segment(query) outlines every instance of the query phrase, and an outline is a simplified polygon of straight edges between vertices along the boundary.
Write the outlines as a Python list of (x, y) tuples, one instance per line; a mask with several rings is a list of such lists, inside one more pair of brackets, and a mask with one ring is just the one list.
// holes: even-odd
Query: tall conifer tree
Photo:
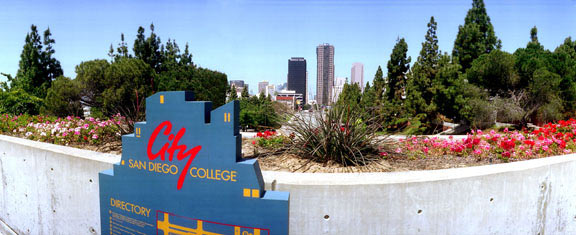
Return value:
[(387, 84), (386, 88), (385, 97), (388, 101), (394, 102), (401, 101), (406, 87), (406, 74), (410, 68), (410, 64), (411, 58), (407, 56), (408, 46), (404, 38), (399, 39), (394, 47), (387, 65), (388, 73), (387, 80)]
[[(422, 48), (419, 56), (408, 76), (409, 76), (407, 87), (407, 98), (406, 102), (409, 110), (413, 116), (421, 115), (419, 117), (425, 126), (430, 126), (436, 117), (436, 105), (433, 100), (436, 89), (433, 85), (433, 81), (436, 77), (440, 55), (436, 33), (437, 24), (432, 16), (428, 25), (428, 30), (425, 36), (425, 40), (422, 44)], [(425, 116), (421, 117), (423, 113)]]
[(472, 61), (479, 57), (479, 56), (501, 48), (501, 42), (495, 35), (494, 29), (486, 10), (483, 0), (473, 0), (472, 7), (468, 12), (466, 16), (464, 25), (459, 26), (459, 30), (454, 45), (452, 55), (462, 67), (463, 71), (471, 67)]

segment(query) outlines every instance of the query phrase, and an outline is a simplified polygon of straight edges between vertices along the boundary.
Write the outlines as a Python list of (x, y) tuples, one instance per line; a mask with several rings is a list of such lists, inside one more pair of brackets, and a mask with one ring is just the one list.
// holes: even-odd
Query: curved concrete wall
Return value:
[[(330, 174), (308, 173), (263, 172), (268, 190), (290, 191), (290, 234), (511, 234), (576, 234), (576, 154), (541, 159), (497, 165), (441, 170), (387, 173)], [(2, 221), (18, 234), (99, 234), (98, 172), (111, 167), (113, 163), (119, 161), (119, 156), (99, 153), (4, 136), (0, 136), (0, 226)]]

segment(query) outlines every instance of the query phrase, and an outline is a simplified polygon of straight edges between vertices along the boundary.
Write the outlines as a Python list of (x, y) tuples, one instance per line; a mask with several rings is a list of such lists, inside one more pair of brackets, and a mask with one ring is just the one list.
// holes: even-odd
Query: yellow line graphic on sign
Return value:
[(222, 234), (206, 231), (203, 228), (203, 221), (199, 220), (197, 220), (197, 225), (195, 229), (177, 225), (175, 224), (171, 224), (169, 220), (169, 215), (168, 213), (164, 213), (164, 220), (160, 221), (157, 221), (157, 229), (163, 231), (165, 235), (166, 234), (192, 235), (224, 235)]
[(162, 95), (160, 95), (160, 103), (163, 104), (164, 102), (164, 96)]

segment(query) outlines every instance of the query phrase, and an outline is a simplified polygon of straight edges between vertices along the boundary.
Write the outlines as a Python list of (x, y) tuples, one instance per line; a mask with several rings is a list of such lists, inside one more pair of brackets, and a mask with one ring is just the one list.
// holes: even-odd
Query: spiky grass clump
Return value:
[(369, 120), (365, 120), (364, 115), (359, 112), (346, 107), (336, 107), (325, 111), (319, 111), (313, 114), (296, 114), (294, 118), (288, 125), (292, 135), (291, 149), (297, 154), (304, 157), (308, 157), (318, 162), (326, 162), (333, 161), (341, 164), (345, 166), (356, 166), (365, 165), (374, 160), (377, 160), (381, 158), (378, 154), (384, 140), (387, 139), (376, 135), (379, 125), (366, 123), (375, 123)]

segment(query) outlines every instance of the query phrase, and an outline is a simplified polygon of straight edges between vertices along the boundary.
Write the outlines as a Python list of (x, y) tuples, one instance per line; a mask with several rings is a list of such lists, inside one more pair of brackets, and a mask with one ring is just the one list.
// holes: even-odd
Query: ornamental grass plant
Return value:
[(379, 154), (384, 146), (388, 138), (384, 136), (377, 136), (377, 130), (381, 128), (376, 122), (369, 120), (358, 110), (352, 109), (348, 106), (336, 106), (332, 108), (312, 113), (298, 113), (294, 117), (287, 125), (291, 135), (290, 150), (299, 156), (323, 163), (331, 162), (335, 162), (345, 166), (361, 166), (382, 158)]

